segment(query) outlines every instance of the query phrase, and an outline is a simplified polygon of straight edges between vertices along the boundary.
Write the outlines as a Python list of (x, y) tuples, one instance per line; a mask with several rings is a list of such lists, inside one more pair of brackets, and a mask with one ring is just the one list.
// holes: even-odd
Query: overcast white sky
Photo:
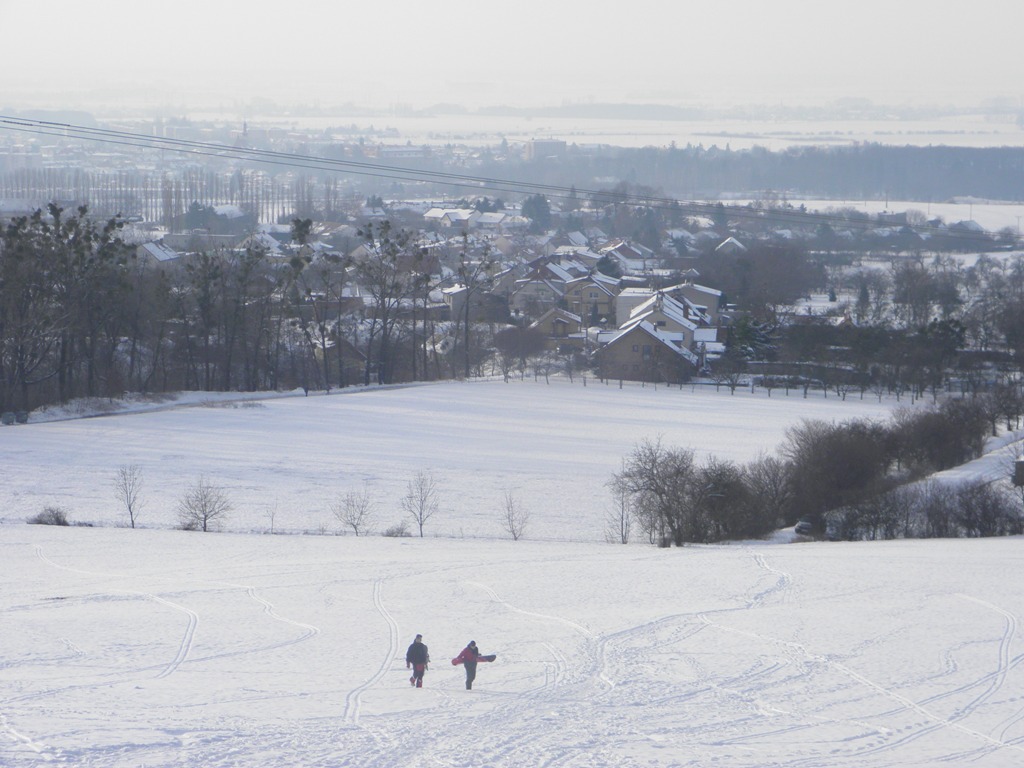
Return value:
[(845, 97), (865, 97), (880, 103), (976, 103), (1000, 96), (1024, 104), (1024, 67), (1021, 50), (1024, 7), (1019, 0), (847, 0), (739, 0), (711, 3), (653, 0), (516, 0), (504, 3), (451, 3), (410, 0), (351, 2), (344, 0), (167, 0), (159, 5), (129, 0), (51, 0), (44, 11), (24, 0), (0, 0), (0, 106), (19, 107), (46, 102), (77, 107), (90, 100), (111, 104), (126, 89), (141, 93), (146, 104), (238, 104), (260, 95), (282, 102), (428, 105), (434, 103), (550, 105), (571, 101), (642, 101), (714, 105), (753, 103), (817, 104)]

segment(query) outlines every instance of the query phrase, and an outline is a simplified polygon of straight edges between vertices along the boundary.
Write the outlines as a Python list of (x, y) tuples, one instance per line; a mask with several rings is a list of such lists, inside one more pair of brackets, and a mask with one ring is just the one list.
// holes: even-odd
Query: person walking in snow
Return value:
[(406, 657), (407, 670), (410, 666), (414, 672), (410, 678), (410, 684), (418, 688), (422, 688), (424, 672), (427, 670), (430, 659), (429, 656), (428, 648), (422, 641), (422, 634), (417, 634), (412, 644), (408, 647)]
[(471, 640), (458, 656), (452, 659), (452, 664), (455, 665), (463, 664), (466, 671), (466, 689), (471, 690), (476, 674), (477, 662), (491, 662), (495, 660), (495, 655), (481, 655), (475, 641)]

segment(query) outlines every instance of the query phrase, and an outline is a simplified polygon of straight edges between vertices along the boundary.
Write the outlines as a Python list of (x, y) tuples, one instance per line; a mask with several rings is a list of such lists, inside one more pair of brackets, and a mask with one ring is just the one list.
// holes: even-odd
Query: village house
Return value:
[(178, 263), (182, 254), (161, 242), (149, 242), (139, 245), (136, 249), (135, 253), (138, 264), (148, 267), (169, 265)]
[(689, 306), (661, 292), (657, 292), (645, 302), (634, 309), (627, 320), (619, 326), (619, 330), (626, 330), (642, 323), (648, 323), (660, 333), (663, 338), (682, 348), (691, 349), (694, 343), (694, 335), (700, 324), (691, 319)]
[(529, 277), (521, 280), (517, 280), (509, 301), (510, 309), (514, 312), (529, 317), (538, 317), (549, 309), (555, 307), (562, 297), (565, 283), (551, 277), (534, 274)]
[(558, 304), (562, 299), (569, 283), (591, 273), (585, 265), (571, 260), (560, 260), (555, 257), (542, 257), (532, 261), (524, 277), (517, 279), (509, 299), (510, 308), (528, 317), (537, 318), (544, 312)]
[(482, 214), (474, 209), (432, 208), (422, 215), (425, 222), (448, 228), (456, 228), (466, 231), (473, 228)]
[(564, 305), (567, 309), (583, 318), (587, 325), (599, 325), (602, 321), (614, 323), (615, 302), (619, 281), (597, 272), (566, 282), (563, 298)]
[(543, 333), (547, 340), (547, 350), (564, 352), (568, 349), (582, 349), (585, 341), (582, 318), (578, 315), (557, 307), (547, 311), (539, 318), (531, 324), (530, 328), (535, 329)]
[(602, 378), (637, 381), (662, 382), (677, 384), (688, 380), (697, 369), (699, 359), (691, 350), (679, 346), (666, 334), (658, 330), (649, 322), (643, 321), (617, 331), (593, 355)]
[(723, 303), (723, 296), (722, 291), (695, 283), (692, 278), (700, 275), (692, 270), (684, 276), (687, 278), (683, 283), (665, 288), (664, 293), (688, 304), (692, 312), (702, 317), (703, 324), (717, 327), (728, 323), (728, 318), (725, 314), (726, 308)]
[(456, 319), (465, 317), (467, 298), (471, 296), (469, 311), (470, 322), (506, 322), (509, 315), (509, 307), (506, 298), (498, 293), (478, 290), (470, 294), (465, 285), (455, 284), (441, 289), (441, 299), (448, 310), (447, 314), (449, 319)]
[(622, 273), (637, 275), (645, 274), (661, 266), (660, 261), (652, 250), (642, 245), (619, 239), (608, 243), (599, 249), (599, 254), (613, 259), (618, 265)]

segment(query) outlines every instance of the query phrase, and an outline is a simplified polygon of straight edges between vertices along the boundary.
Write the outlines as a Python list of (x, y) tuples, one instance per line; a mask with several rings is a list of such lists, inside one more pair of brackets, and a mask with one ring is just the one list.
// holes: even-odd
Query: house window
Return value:
[(651, 345), (643, 345), (643, 358), (648, 361), (652, 355), (652, 349)]
[(632, 347), (632, 351), (634, 352), (638, 352), (639, 350), (639, 345), (633, 345)]

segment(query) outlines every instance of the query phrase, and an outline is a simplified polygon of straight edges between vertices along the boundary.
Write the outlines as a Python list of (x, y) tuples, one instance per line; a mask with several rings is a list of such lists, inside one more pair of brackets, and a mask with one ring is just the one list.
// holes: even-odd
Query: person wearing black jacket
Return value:
[(429, 655), (428, 648), (422, 641), (422, 634), (417, 634), (412, 644), (408, 647), (406, 657), (407, 670), (410, 666), (413, 670), (413, 674), (410, 678), (410, 684), (418, 688), (422, 688), (424, 672), (427, 670), (430, 659)]

